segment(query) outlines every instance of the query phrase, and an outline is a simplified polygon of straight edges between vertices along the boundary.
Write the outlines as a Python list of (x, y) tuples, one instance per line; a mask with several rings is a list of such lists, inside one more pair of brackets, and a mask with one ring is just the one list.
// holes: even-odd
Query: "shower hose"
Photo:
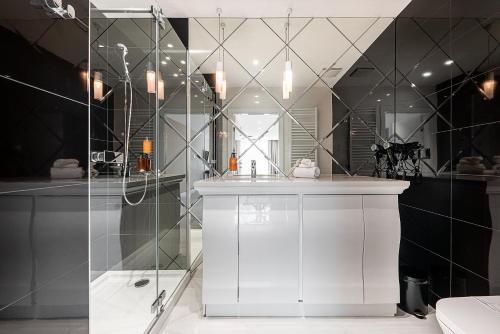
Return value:
[[(130, 132), (131, 124), (132, 108), (133, 96), (133, 91), (132, 84), (129, 78), (124, 81), (125, 97), (125, 105), (124, 109), (125, 113), (125, 123), (126, 133), (124, 149), (124, 170), (122, 182), (122, 188), (123, 196), (125, 200), (128, 204), (132, 206), (136, 206), (140, 204), (144, 199), (146, 195), (147, 191), (148, 173), (144, 172), (145, 181), (144, 182), (144, 188), (143, 193), (141, 197), (137, 202), (133, 202), (129, 200), (126, 193), (126, 189), (127, 185), (126, 178), (128, 165), (129, 149)], [(128, 102), (127, 93), (128, 86), (130, 90), (130, 102)], [(127, 111), (128, 113), (128, 123), (127, 120)]]

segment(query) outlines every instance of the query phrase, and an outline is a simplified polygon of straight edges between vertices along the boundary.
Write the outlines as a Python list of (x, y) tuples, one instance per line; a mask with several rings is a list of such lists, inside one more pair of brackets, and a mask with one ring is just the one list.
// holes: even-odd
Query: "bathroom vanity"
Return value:
[(212, 178), (195, 182), (194, 187), (203, 197), (203, 303), (206, 316), (394, 316), (399, 298), (398, 262), (400, 230), (398, 196), (411, 184), (407, 181), (335, 175), (314, 179), (300, 179), (273, 177), (259, 177), (255, 179), (243, 176)]

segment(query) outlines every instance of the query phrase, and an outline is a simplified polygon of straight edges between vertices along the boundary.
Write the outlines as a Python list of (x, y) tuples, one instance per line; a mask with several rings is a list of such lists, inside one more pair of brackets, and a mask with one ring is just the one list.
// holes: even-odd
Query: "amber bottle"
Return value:
[(229, 162), (229, 170), (232, 174), (236, 174), (237, 170), (238, 170), (237, 161), (236, 153), (233, 149), (233, 151), (230, 157)]

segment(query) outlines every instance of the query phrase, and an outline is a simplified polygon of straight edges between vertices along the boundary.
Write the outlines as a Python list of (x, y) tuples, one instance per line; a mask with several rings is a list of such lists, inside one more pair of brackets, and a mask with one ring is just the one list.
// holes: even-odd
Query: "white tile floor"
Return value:
[[(144, 271), (109, 271), (91, 283), (90, 324), (92, 334), (132, 334), (143, 333), (154, 318), (154, 314), (151, 313), (151, 305), (156, 297), (156, 275), (155, 271), (148, 270)], [(166, 289), (166, 296), (170, 296), (186, 273), (186, 270), (163, 270), (159, 272), (159, 291)], [(150, 279), (150, 283), (143, 287), (137, 288), (133, 285), (136, 281), (143, 278)]]
[(327, 334), (359, 334), (363, 333), (380, 334), (442, 334), (434, 314), (430, 314), (426, 320), (420, 320), (412, 316), (404, 315), (392, 318), (203, 318), (202, 313), (201, 298), (202, 268), (200, 267), (197, 271), (164, 325), (161, 334), (213, 334), (261, 334), (268, 333), (277, 334), (281, 333), (292, 334)]

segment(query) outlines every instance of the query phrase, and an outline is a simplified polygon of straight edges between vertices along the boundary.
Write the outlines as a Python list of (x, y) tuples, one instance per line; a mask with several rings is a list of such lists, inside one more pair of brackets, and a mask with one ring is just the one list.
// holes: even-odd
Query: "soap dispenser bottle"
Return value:
[(229, 170), (232, 175), (236, 175), (237, 173), (238, 167), (236, 153), (234, 149), (230, 157), (229, 162)]

